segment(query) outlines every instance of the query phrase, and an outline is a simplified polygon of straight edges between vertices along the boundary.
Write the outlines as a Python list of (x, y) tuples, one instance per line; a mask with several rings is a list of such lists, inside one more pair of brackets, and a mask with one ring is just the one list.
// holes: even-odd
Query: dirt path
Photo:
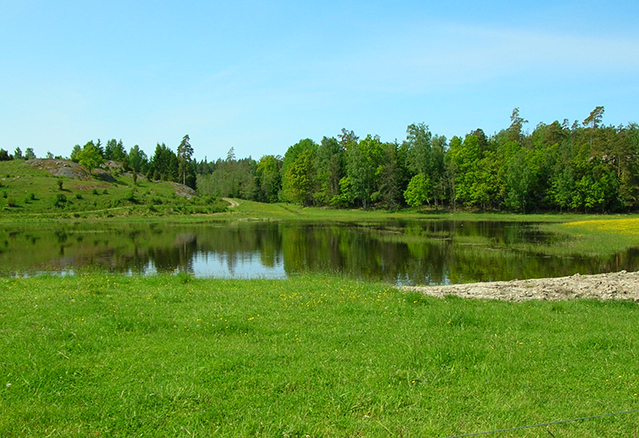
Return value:
[(225, 201), (229, 203), (231, 208), (239, 206), (239, 204), (238, 202), (233, 200), (229, 198), (221, 198)]
[(399, 287), (403, 290), (418, 291), (430, 296), (443, 297), (450, 295), (456, 295), (464, 298), (497, 299), (509, 301), (548, 300), (552, 301), (573, 299), (628, 300), (639, 302), (639, 272), (622, 272), (594, 275), (582, 275), (578, 274), (568, 277), (510, 281), (439, 286)]

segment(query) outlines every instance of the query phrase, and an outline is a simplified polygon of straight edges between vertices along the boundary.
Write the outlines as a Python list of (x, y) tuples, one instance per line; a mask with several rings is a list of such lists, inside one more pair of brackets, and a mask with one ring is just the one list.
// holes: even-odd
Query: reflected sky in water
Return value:
[(0, 231), (0, 274), (5, 275), (31, 275), (44, 272), (74, 274), (88, 271), (142, 275), (162, 273), (188, 272), (200, 278), (257, 278), (280, 279), (307, 272), (336, 274), (364, 280), (382, 281), (394, 284), (445, 284), (563, 276), (639, 269), (639, 250), (633, 249), (612, 256), (598, 257), (575, 254), (550, 256), (543, 253), (566, 244), (567, 236), (545, 233), (535, 224), (504, 222), (431, 220), (415, 221), (327, 223), (276, 221), (183, 224), (159, 223), (119, 225), (113, 223), (93, 224), (79, 222), (49, 228), (18, 227)]

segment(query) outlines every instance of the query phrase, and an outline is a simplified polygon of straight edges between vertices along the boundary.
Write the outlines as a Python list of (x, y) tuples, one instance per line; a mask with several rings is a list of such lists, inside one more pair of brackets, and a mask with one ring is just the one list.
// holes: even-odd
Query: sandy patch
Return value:
[(578, 274), (568, 277), (550, 278), (452, 285), (444, 286), (410, 286), (400, 287), (401, 290), (408, 290), (421, 292), (429, 296), (442, 297), (449, 295), (455, 295), (465, 298), (488, 299), (496, 299), (509, 301), (548, 300), (552, 301), (578, 299), (619, 300), (630, 300), (639, 302), (639, 272), (622, 272), (593, 275), (582, 275)]

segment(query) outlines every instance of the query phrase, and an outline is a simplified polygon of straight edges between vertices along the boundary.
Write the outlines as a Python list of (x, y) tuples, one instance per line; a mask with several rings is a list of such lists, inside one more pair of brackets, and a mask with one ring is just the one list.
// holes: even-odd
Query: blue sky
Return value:
[(509, 126), (512, 109), (518, 106), (531, 131), (538, 122), (583, 120), (598, 105), (605, 106), (604, 124), (639, 123), (639, 1), (447, 1), (263, 1), (203, 2), (60, 1), (0, 0), (0, 149), (33, 148), (39, 157), (50, 152), (68, 157), (73, 145), (95, 140), (121, 139), (127, 149), (137, 144), (151, 156), (158, 141), (176, 150), (182, 137), (188, 133), (197, 159), (225, 157), (231, 146), (238, 157), (284, 154), (289, 146), (306, 137), (319, 142), (323, 136), (337, 136), (344, 127), (361, 136), (376, 134), (384, 141), (403, 140), (408, 124), (423, 122), (435, 133), (451, 138), (481, 127), (488, 135)]

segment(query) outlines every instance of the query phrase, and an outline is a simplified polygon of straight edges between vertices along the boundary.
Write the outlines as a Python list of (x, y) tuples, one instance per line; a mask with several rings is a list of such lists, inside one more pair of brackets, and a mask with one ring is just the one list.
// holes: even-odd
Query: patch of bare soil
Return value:
[(222, 199), (230, 204), (230, 207), (235, 207), (239, 206), (239, 203), (236, 201), (229, 198), (222, 198)]
[(430, 296), (443, 297), (450, 295), (454, 295), (465, 298), (486, 299), (495, 299), (509, 301), (545, 300), (553, 301), (577, 299), (620, 300), (630, 300), (639, 302), (639, 272), (622, 272), (593, 275), (582, 275), (578, 274), (568, 277), (521, 280), (440, 286), (414, 286), (399, 287), (403, 290), (417, 291)]

